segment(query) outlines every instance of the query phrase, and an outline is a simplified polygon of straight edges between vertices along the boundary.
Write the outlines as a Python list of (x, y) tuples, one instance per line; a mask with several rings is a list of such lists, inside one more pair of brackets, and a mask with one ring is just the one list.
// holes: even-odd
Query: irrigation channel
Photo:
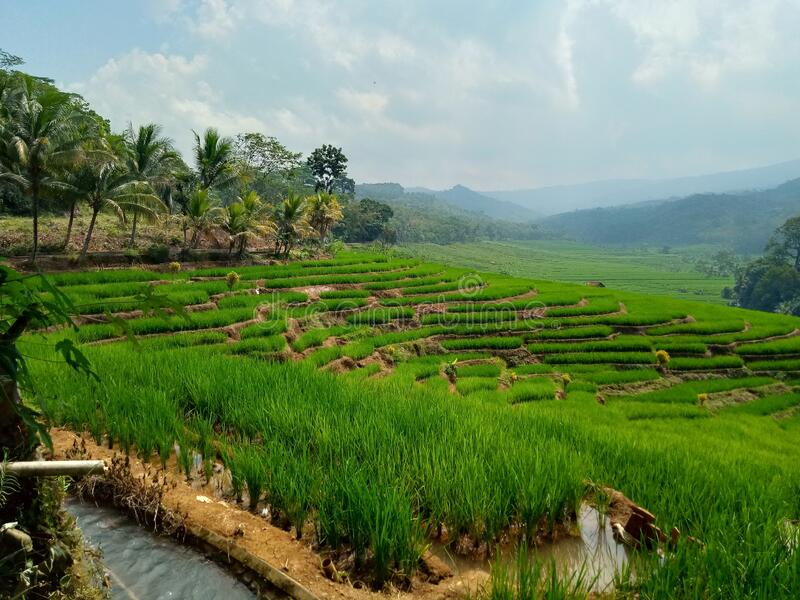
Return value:
[(117, 510), (69, 499), (65, 502), (68, 512), (73, 515), (89, 544), (101, 550), (103, 561), (111, 582), (111, 599), (116, 600), (158, 600), (191, 598), (195, 600), (252, 600), (255, 596), (246, 586), (229, 573), (194, 549), (180, 545), (165, 537), (157, 535), (140, 527)]

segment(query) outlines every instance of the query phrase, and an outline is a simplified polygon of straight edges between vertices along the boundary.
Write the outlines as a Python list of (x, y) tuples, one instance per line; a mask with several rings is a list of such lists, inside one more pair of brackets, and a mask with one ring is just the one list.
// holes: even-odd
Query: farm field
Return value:
[(552, 240), (531, 241), (488, 241), (465, 244), (408, 244), (403, 247), (413, 255), (425, 260), (432, 260), (463, 268), (501, 272), (512, 276), (554, 280), (581, 284), (589, 280), (600, 280), (609, 288), (722, 304), (727, 302), (720, 296), (724, 287), (734, 285), (733, 277), (711, 278), (693, 270), (693, 259), (699, 255), (697, 248), (674, 248), (665, 253), (655, 248), (642, 249), (590, 246), (568, 241)]
[[(52, 343), (67, 337), (79, 343), (101, 378), (95, 381), (48, 360), (30, 361), (38, 392), (31, 399), (50, 421), (145, 458), (176, 459), (188, 476), (193, 473), (192, 452), (198, 452), (208, 473), (219, 460), (231, 474), (228, 496), (254, 512), (269, 506), (273, 519), (328, 556), (354, 555), (354, 572), (376, 589), (412, 578), (427, 547), (435, 540), (456, 553), (491, 555), (492, 548), (549, 538), (561, 527), (573, 527), (581, 505), (589, 501), (603, 511), (612, 487), (653, 513), (660, 530), (680, 530), (675, 546), (634, 553), (635, 571), (618, 574), (616, 592), (627, 597), (792, 598), (800, 587), (800, 553), (796, 552), (800, 493), (800, 319), (683, 300), (544, 280), (492, 273), (354, 251), (326, 260), (235, 268), (238, 281), (223, 266), (179, 272), (114, 270), (53, 274), (52, 281), (74, 304), (80, 328), (28, 334), (18, 346), (26, 356), (49, 360)], [(189, 309), (168, 319), (128, 312), (149, 293), (165, 295)], [(482, 244), (479, 250), (497, 263), (483, 268), (517, 269)], [(107, 315), (118, 313), (135, 343)], [(575, 582), (552, 583), (565, 594)]]

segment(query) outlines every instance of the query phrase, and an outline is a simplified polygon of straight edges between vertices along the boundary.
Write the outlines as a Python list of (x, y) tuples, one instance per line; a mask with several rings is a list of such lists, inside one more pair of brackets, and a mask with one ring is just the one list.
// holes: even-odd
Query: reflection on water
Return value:
[[(592, 590), (597, 591), (606, 591), (612, 588), (615, 574), (622, 570), (628, 562), (625, 546), (616, 542), (611, 528), (610, 521), (591, 506), (583, 505), (578, 516), (580, 536), (562, 538), (555, 542), (537, 546), (529, 551), (530, 560), (550, 561), (554, 560), (559, 572), (568, 577), (574, 574), (581, 574), (584, 581), (593, 583)], [(477, 571), (490, 572), (489, 561), (476, 561), (453, 555), (443, 546), (433, 546), (432, 551), (449, 565), (458, 578)], [(513, 567), (514, 556), (510, 555), (503, 558)]]
[(223, 569), (196, 551), (140, 528), (117, 510), (82, 503), (70, 499), (65, 503), (67, 511), (75, 517), (89, 545), (101, 548), (103, 561), (112, 582), (111, 595), (114, 600), (159, 600), (174, 599), (213, 600), (252, 600), (255, 596), (248, 588)]

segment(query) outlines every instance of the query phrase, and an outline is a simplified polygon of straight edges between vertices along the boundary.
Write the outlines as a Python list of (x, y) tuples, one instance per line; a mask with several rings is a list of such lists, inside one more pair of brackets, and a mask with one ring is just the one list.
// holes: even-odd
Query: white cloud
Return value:
[(225, 0), (201, 0), (194, 17), (190, 19), (190, 28), (201, 37), (212, 39), (224, 38), (235, 30), (241, 15), (239, 10)]
[(687, 74), (696, 82), (707, 87), (714, 87), (724, 76), (768, 68), (775, 52), (776, 19), (781, 5), (793, 4), (795, 0), (674, 0), (669, 2), (658, 0), (598, 0), (599, 4), (606, 5), (613, 14), (630, 28), (643, 52), (642, 58), (632, 75), (634, 82), (643, 85), (654, 85), (672, 76)]
[(122, 129), (130, 121), (135, 123), (156, 122), (163, 124), (166, 133), (173, 138), (181, 151), (188, 157), (192, 142), (191, 129), (200, 130), (215, 125), (224, 135), (232, 135), (242, 131), (265, 130), (264, 123), (256, 116), (231, 110), (220, 93), (204, 79), (208, 65), (208, 58), (201, 54), (188, 58), (181, 56), (147, 52), (135, 49), (104, 64), (86, 82), (71, 84), (68, 88), (83, 95), (99, 113), (109, 118), (116, 129)]
[(342, 88), (336, 91), (336, 95), (345, 106), (355, 108), (358, 112), (377, 113), (381, 113), (388, 103), (388, 96), (373, 92), (361, 92), (350, 89)]

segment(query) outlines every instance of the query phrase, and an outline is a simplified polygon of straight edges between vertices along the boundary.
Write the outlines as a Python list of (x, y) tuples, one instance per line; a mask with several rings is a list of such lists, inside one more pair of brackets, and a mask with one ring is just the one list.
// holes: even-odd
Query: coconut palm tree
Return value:
[(79, 262), (85, 260), (92, 237), (98, 214), (103, 210), (112, 210), (124, 223), (126, 210), (147, 211), (154, 213), (164, 210), (163, 202), (153, 191), (148, 183), (135, 180), (120, 161), (111, 159), (98, 163), (85, 164), (76, 171), (74, 178), (74, 185), (80, 195), (88, 204), (91, 211), (91, 217), (88, 230), (80, 253)]
[[(174, 148), (172, 140), (161, 135), (161, 126), (151, 123), (139, 127), (135, 132), (131, 123), (124, 134), (125, 154), (125, 162), (132, 179), (150, 184), (154, 191), (160, 194), (169, 184), (174, 170), (179, 163), (180, 157)], [(134, 247), (139, 216), (150, 218), (155, 214), (150, 211), (141, 210), (134, 204), (129, 210), (133, 215), (130, 242), (130, 246)]]
[(234, 246), (238, 246), (238, 253), (239, 257), (243, 256), (249, 240), (263, 237), (270, 233), (274, 232), (274, 226), (269, 222), (266, 212), (265, 206), (256, 192), (252, 191), (240, 197), (233, 203), (226, 207), (222, 226), (229, 235), (229, 255), (233, 250)]
[(322, 191), (307, 199), (307, 206), (308, 222), (310, 226), (318, 234), (320, 243), (323, 242), (333, 225), (342, 218), (342, 209), (335, 195)]
[(206, 189), (214, 187), (222, 187), (231, 182), (235, 177), (234, 165), (234, 149), (233, 142), (230, 138), (222, 137), (216, 129), (211, 127), (206, 129), (202, 137), (194, 131), (195, 141), (194, 149), (196, 168), (200, 187)]
[(91, 129), (90, 117), (79, 109), (74, 96), (63, 92), (30, 76), (20, 74), (15, 85), (5, 86), (0, 104), (0, 180), (14, 184), (31, 202), (33, 225), (33, 239), (32, 258), (35, 263), (38, 254), (39, 240), (38, 220), (41, 200), (56, 191), (66, 187), (58, 176), (58, 168), (78, 161), (82, 155), (80, 147), (82, 140), (81, 133)]
[(277, 206), (274, 217), (276, 229), (276, 239), (275, 252), (288, 258), (290, 252), (295, 243), (309, 230), (305, 217), (306, 204), (303, 197), (292, 192), (288, 195), (286, 199)]
[(220, 217), (221, 209), (216, 202), (211, 196), (208, 189), (202, 188), (191, 193), (188, 198), (185, 211), (183, 215), (184, 231), (193, 230), (190, 246), (192, 248), (196, 248), (202, 235), (209, 232), (218, 225)]

